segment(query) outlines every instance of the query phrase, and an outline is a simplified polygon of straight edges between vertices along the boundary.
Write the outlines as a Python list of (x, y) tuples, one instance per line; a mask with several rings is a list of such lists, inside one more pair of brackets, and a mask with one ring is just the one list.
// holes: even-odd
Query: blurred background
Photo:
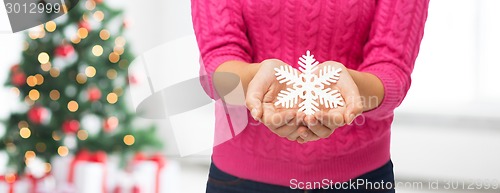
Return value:
[[(396, 111), (392, 139), (392, 158), (395, 165), (396, 181), (408, 183), (423, 183), (422, 188), (417, 184), (410, 187), (400, 187), (399, 192), (500, 192), (500, 186), (495, 190), (484, 185), (493, 182), (500, 183), (500, 63), (498, 59), (500, 40), (500, 0), (439, 0), (430, 2), (429, 14), (424, 37), (413, 75), (412, 86), (404, 102)], [(145, 0), (141, 1), (109, 1), (111, 6), (124, 8), (129, 27), (125, 35), (134, 53), (139, 55), (170, 41), (193, 35), (191, 21), (189, 0), (168, 0), (162, 1)], [(156, 121), (160, 138), (164, 143), (164, 148), (160, 150), (167, 158), (180, 164), (180, 170), (172, 177), (179, 180), (183, 192), (204, 192), (210, 157), (199, 155), (180, 157), (169, 123), (163, 121)], [(12, 65), (20, 62), (24, 36), (23, 32), (14, 34), (0, 34), (0, 85), (4, 85)], [(0, 120), (6, 119), (15, 108), (18, 100), (9, 87), (0, 87)], [(471, 190), (445, 187), (446, 182), (464, 183), (466, 187), (473, 184), (482, 185)], [(437, 191), (429, 188), (428, 184), (440, 181), (440, 186)], [(3, 131), (0, 126), (0, 138)]]

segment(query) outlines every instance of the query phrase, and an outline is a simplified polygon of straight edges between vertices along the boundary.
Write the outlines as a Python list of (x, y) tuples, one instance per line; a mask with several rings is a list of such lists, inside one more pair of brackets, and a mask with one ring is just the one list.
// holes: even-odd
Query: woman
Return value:
[[(428, 0), (192, 0), (192, 11), (194, 27), (202, 58), (202, 67), (209, 76), (209, 84), (205, 86), (212, 98), (218, 94), (215, 90), (226, 87), (230, 83), (221, 76), (213, 76), (214, 73), (223, 72), (238, 75), (245, 92), (249, 123), (240, 134), (214, 148), (207, 189), (208, 193), (223, 192), (317, 192), (394, 192), (394, 178), (390, 153), (390, 130), (394, 110), (402, 101), (410, 87), (411, 75), (423, 34), (425, 21), (427, 16)], [(321, 63), (319, 67), (329, 66), (342, 69), (338, 82), (327, 86), (339, 90), (346, 104), (339, 108), (323, 108), (312, 115), (305, 115), (294, 109), (284, 109), (274, 105), (278, 93), (287, 87), (276, 80), (274, 68), (289, 65), (297, 69), (297, 61), (309, 49)], [(217, 110), (216, 117), (226, 117), (224, 110)], [(216, 127), (226, 124), (218, 119)]]

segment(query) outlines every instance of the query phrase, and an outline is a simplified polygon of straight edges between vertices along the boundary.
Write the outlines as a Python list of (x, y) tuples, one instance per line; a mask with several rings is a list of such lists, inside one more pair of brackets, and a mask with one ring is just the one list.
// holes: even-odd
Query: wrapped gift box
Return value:
[(92, 153), (87, 151), (82, 151), (73, 157), (55, 158), (52, 165), (54, 166), (52, 171), (57, 185), (56, 192), (61, 193), (105, 193), (110, 191), (107, 188), (107, 155), (103, 152)]
[(16, 176), (12, 175), (0, 175), (0, 193), (29, 193), (30, 191), (30, 186), (28, 180), (24, 179), (20, 179)]
[(144, 155), (138, 154), (134, 159), (132, 163), (132, 170), (133, 180), (135, 181), (136, 187), (140, 193), (174, 193), (179, 192), (180, 189), (178, 187), (180, 175), (180, 168), (178, 163), (174, 161), (168, 161), (163, 157), (159, 155), (156, 155), (149, 158), (145, 157)]

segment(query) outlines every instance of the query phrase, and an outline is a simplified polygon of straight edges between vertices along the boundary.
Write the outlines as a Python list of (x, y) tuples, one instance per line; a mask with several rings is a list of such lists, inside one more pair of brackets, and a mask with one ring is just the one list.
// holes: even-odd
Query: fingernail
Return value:
[(257, 119), (258, 114), (258, 110), (255, 108), (251, 110), (251, 116), (252, 116), (254, 120), (258, 121), (258, 117)]
[(302, 134), (301, 132), (301, 137), (303, 138), (307, 138), (308, 134), (307, 132), (303, 132)]

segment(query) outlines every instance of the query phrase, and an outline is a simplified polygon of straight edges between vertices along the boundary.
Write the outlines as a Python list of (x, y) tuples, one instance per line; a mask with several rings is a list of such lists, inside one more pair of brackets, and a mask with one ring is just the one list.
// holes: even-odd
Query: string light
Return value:
[(107, 77), (112, 80), (116, 78), (117, 76), (117, 71), (113, 69), (111, 69), (107, 71)]
[(41, 64), (41, 66), (40, 66), (42, 70), (46, 72), (50, 70), (52, 66), (50, 62), (46, 62), (48, 63)]
[(45, 52), (41, 52), (38, 56), (38, 60), (41, 64), (45, 64), (45, 63), (49, 62), (50, 58), (48, 54)]
[(77, 32), (77, 36), (82, 39), (85, 39), (88, 35), (88, 30), (84, 28), (79, 28)]
[(49, 95), (51, 99), (55, 101), (59, 99), (60, 97), (60, 92), (57, 90), (53, 90), (51, 91), (50, 91)]
[(85, 73), (87, 77), (91, 78), (95, 76), (96, 75), (96, 71), (95, 67), (91, 66), (89, 66), (85, 69)]
[(123, 140), (126, 145), (130, 146), (134, 144), (135, 142), (135, 137), (131, 135), (127, 135), (125, 136), (124, 136)]
[(94, 10), (96, 6), (96, 3), (92, 0), (88, 1), (87, 1), (85, 5), (86, 9), (90, 11)]
[(101, 56), (103, 53), (103, 47), (99, 45), (95, 45), (92, 49), (92, 51), (93, 55), (97, 56)]
[(30, 89), (29, 95), (28, 95), (31, 100), (35, 101), (39, 99), (40, 95), (41, 94), (37, 91), (39, 90), (33, 89), (31, 91)]
[(29, 98), (29, 96), (26, 96), (24, 100), (26, 104), (28, 104), (30, 106), (34, 104), (34, 101)]
[(19, 133), (22, 138), (26, 139), (30, 137), (31, 136), (31, 132), (29, 128), (25, 127), (21, 128)]
[(115, 45), (120, 47), (124, 47), (126, 43), (126, 39), (124, 37), (120, 36), (116, 38), (115, 41)]
[(55, 78), (59, 76), (60, 75), (60, 71), (56, 68), (51, 68), (49, 72), (50, 75)]
[(45, 28), (48, 32), (52, 32), (56, 30), (57, 26), (55, 22), (54, 21), (50, 21), (45, 24)]
[(45, 29), (44, 31), (42, 26), (42, 30), (38, 33), (38, 37), (39, 39), (44, 38), (46, 34), (45, 31)]
[(31, 88), (32, 87), (36, 86), (38, 81), (37, 80), (35, 76), (28, 76), (28, 78), (26, 80), (27, 86), (28, 84)]
[(8, 184), (12, 184), (15, 183), (16, 179), (16, 176), (12, 173), (7, 174), (5, 176), (5, 180)]
[(96, 11), (93, 15), (96, 20), (100, 22), (101, 21), (104, 19), (104, 13), (101, 11)]
[(52, 134), (52, 138), (56, 141), (60, 141), (61, 139), (60, 135), (55, 131), (53, 131)]
[(23, 46), (22, 50), (24, 51), (28, 50), (28, 49), (30, 46), (30, 44), (26, 41), (23, 42)]
[(38, 38), (39, 34), (39, 32), (34, 31), (30, 31), (28, 34), (29, 37), (34, 40)]
[(30, 30), (30, 32), (28, 34), (29, 37), (34, 40), (36, 39), (45, 37), (45, 31), (43, 25), (43, 24), (40, 25), (36, 27), (32, 29), (34, 30)]
[(64, 14), (66, 14), (68, 11), (68, 9), (65, 3), (63, 3), (63, 6), (62, 6)]
[(115, 52), (111, 52), (113, 53), (110, 53), (109, 57), (109, 61), (113, 63), (117, 63), (120, 59), (120, 55), (119, 55)]
[(71, 40), (72, 43), (77, 44), (81, 42), (81, 38), (77, 37), (73, 38)]
[(115, 128), (119, 125), (119, 121), (117, 117), (113, 116), (109, 118), (108, 117), (107, 123), (110, 128)]
[(123, 89), (121, 88), (116, 88), (112, 91), (115, 93), (119, 96), (121, 96), (123, 93)]
[(104, 30), (101, 30), (99, 35), (102, 40), (108, 40), (110, 38), (110, 34), (108, 30), (102, 29)]
[(20, 129), (25, 127), (29, 127), (29, 124), (25, 121), (20, 121), (18, 124), (18, 128)]
[(46, 150), (46, 144), (41, 142), (40, 142), (36, 144), (35, 147), (38, 152), (45, 152)]
[(88, 137), (88, 132), (85, 130), (79, 130), (77, 133), (77, 138), (82, 141), (86, 140)]
[(119, 46), (115, 46), (113, 50), (115, 50), (113, 51), (119, 55), (122, 55), (124, 52), (124, 48)]
[(68, 147), (64, 146), (60, 146), (58, 149), (58, 154), (62, 157), (64, 157), (68, 155), (69, 151)]
[(6, 148), (7, 152), (9, 152), (13, 153), (17, 151), (17, 149), (16, 145), (10, 142), (6, 143)]
[(44, 77), (40, 74), (36, 74), (34, 77), (36, 78), (37, 84), (38, 85), (42, 85), (44, 81)]
[(12, 87), (14, 88), (11, 88), (11, 91), (17, 96), (21, 95), (20, 94), (20, 90), (16, 87)]
[(113, 104), (114, 104), (118, 101), (118, 97), (117, 94), (113, 93), (109, 93), (107, 96), (107, 99), (108, 103)]
[(67, 106), (68, 110), (71, 112), (76, 112), (78, 110), (79, 106), (77, 102), (75, 101), (70, 101)]
[(87, 81), (87, 76), (83, 75), (85, 74), (80, 73), (78, 75), (77, 73), (76, 80), (79, 84), (85, 84)]
[(26, 160), (30, 160), (36, 157), (36, 155), (34, 151), (26, 151), (25, 154), (25, 158)]
[(82, 20), (87, 21), (88, 21), (88, 17), (87, 13), (86, 13), (82, 15)]
[(52, 168), (51, 164), (49, 163), (45, 163), (44, 166), (45, 164), (46, 173), (50, 173)]

